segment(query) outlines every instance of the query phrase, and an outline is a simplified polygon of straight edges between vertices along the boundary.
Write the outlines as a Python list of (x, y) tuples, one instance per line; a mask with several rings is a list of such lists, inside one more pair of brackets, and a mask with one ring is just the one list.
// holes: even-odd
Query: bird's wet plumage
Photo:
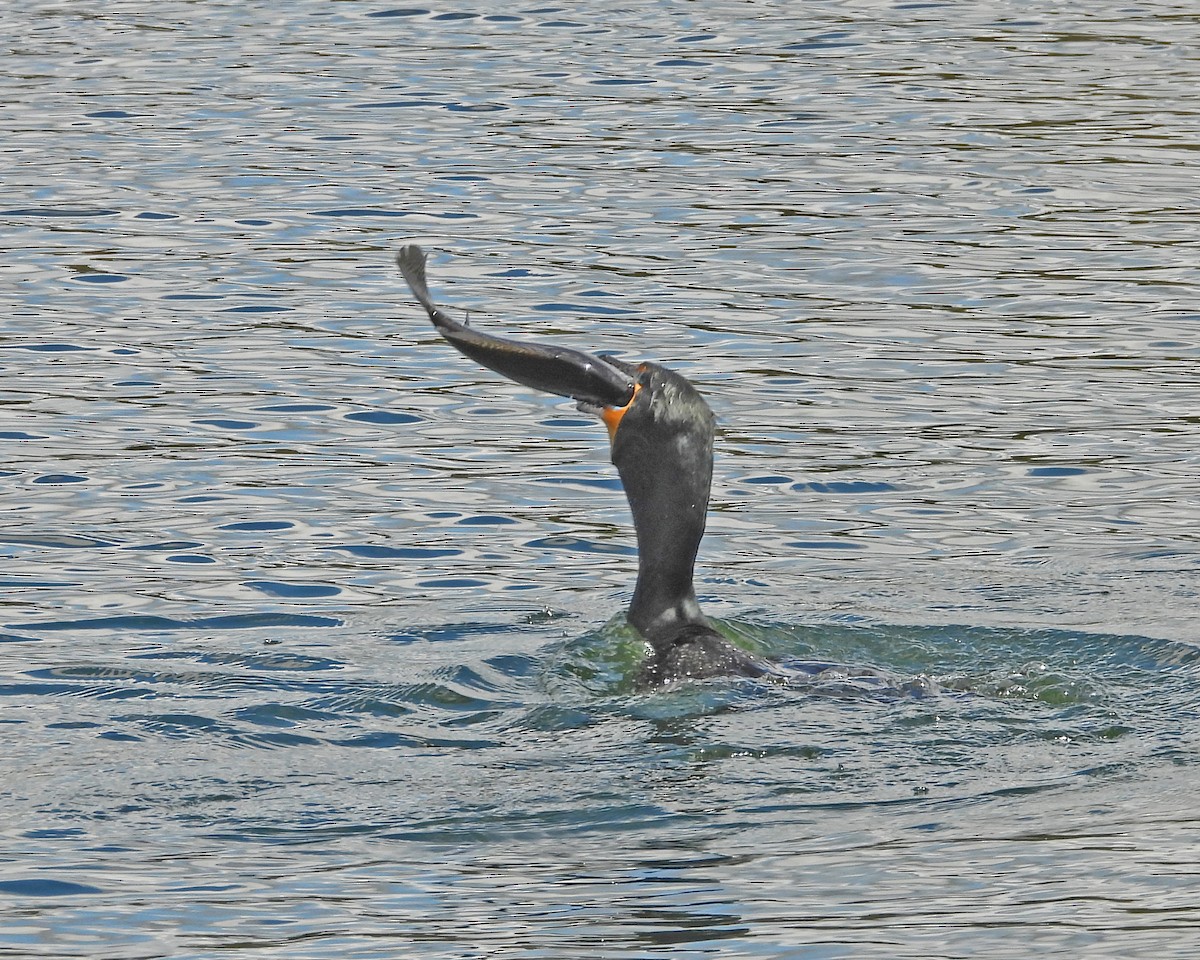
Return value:
[(609, 429), (612, 454), (631, 508), (639, 549), (638, 576), (627, 618), (653, 650), (639, 673), (642, 684), (661, 685), (683, 680), (731, 676), (758, 677), (772, 672), (769, 666), (733, 645), (714, 629), (699, 607), (693, 585), (694, 562), (705, 527), (712, 476), (714, 417), (708, 405), (688, 379), (653, 362), (635, 363), (567, 348), (525, 343), (487, 334), (453, 320), (435, 305), (426, 286), (424, 251), (410, 244), (396, 254), (401, 273), (438, 331), (460, 352), (484, 366), (533, 389), (577, 399), (580, 409), (599, 415)]

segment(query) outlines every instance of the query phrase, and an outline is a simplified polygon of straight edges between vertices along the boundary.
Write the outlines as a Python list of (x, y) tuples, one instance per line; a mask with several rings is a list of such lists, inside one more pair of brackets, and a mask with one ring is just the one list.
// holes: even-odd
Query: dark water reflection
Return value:
[[(1194, 621), (1197, 539), (1196, 13), (1172, 3), (1031, 9), (1011, 4), (776, 5), (723, 2), (507, 8), (313, 4), (81, 4), (4, 10), (6, 313), (0, 332), (0, 570), (1, 896), (0, 954), (51, 957), (337, 956), (1193, 957), (1197, 930), (1193, 785), (1200, 724)], [(405, 239), (429, 245), (434, 287), (500, 332), (665, 362), (697, 381), (720, 417), (716, 490), (698, 589), (730, 634), (787, 670), (788, 682), (711, 684), (645, 695), (632, 686), (641, 647), (614, 616), (627, 601), (634, 560), (625, 506), (597, 427), (571, 409), (472, 368), (439, 342), (407, 301), (388, 252)]]

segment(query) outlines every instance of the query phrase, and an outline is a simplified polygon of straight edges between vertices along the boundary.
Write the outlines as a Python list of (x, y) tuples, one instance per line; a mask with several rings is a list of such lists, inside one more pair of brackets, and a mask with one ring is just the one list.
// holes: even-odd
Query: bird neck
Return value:
[(693, 582), (695, 558), (704, 532), (711, 485), (712, 467), (711, 437), (684, 436), (673, 439), (666, 448), (648, 449), (629, 461), (618, 465), (633, 517), (639, 548), (639, 572), (628, 616), (629, 621), (649, 642), (667, 641), (687, 624), (708, 625), (696, 599)]

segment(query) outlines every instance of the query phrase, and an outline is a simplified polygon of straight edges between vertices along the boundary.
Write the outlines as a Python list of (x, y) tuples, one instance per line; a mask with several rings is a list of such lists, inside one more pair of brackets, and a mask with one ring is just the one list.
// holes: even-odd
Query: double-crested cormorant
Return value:
[(639, 572), (627, 618), (654, 651), (642, 669), (641, 682), (654, 685), (685, 679), (731, 676), (761, 676), (772, 671), (767, 665), (729, 643), (711, 625), (698, 605), (693, 586), (694, 561), (705, 527), (712, 475), (714, 418), (706, 402), (686, 378), (651, 362), (632, 364), (607, 355), (597, 356), (573, 349), (521, 342), (486, 334), (452, 319), (432, 302), (425, 278), (425, 254), (418, 245), (406, 245), (397, 252), (397, 263), (405, 280), (441, 335), (464, 355), (508, 378), (533, 389), (576, 399), (581, 410), (599, 415), (609, 430), (612, 461), (618, 470), (631, 509), (639, 548)]

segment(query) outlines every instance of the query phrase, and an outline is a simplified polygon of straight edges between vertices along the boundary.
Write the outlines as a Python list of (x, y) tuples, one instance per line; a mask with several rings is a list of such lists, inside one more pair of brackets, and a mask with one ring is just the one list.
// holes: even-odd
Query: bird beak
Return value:
[(577, 406), (580, 411), (597, 416), (606, 426), (611, 443), (615, 443), (617, 431), (624, 417), (630, 410), (638, 393), (642, 388), (641, 383), (634, 383), (633, 391), (629, 399), (625, 404), (620, 406), (610, 405), (597, 405), (581, 402)]
[(631, 376), (603, 358), (570, 348), (516, 341), (481, 332), (451, 318), (434, 304), (429, 292), (425, 276), (426, 255), (418, 245), (405, 245), (398, 252), (396, 258), (402, 276), (440, 334), (463, 355), (511, 380), (536, 390), (575, 399), (585, 407), (624, 408), (634, 396), (635, 383)]

